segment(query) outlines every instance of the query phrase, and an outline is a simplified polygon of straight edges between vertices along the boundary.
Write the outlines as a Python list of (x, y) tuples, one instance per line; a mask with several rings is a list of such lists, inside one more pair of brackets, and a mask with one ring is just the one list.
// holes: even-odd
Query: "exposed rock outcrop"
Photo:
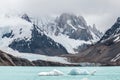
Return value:
[(4, 52), (0, 51), (0, 66), (34, 66), (34, 64), (30, 61), (26, 59), (15, 57), (11, 55)]

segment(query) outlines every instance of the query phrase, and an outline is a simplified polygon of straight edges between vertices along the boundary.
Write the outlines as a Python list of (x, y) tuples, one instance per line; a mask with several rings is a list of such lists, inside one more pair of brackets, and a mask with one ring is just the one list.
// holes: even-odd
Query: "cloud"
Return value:
[(1, 10), (12, 12), (11, 10), (16, 10), (18, 12), (25, 12), (31, 15), (35, 16), (54, 15), (58, 15), (65, 12), (77, 14), (84, 16), (87, 21), (88, 25), (96, 24), (97, 28), (101, 30), (102, 31), (104, 31), (111, 27), (114, 23), (117, 17), (120, 16), (119, 13), (120, 15), (120, 0), (1, 0), (0, 3), (0, 11), (2, 12)]

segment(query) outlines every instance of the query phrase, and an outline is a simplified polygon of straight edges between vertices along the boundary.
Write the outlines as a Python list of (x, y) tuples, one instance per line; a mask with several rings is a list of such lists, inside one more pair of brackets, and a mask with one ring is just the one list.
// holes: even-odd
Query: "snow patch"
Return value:
[(60, 34), (58, 36), (52, 35), (51, 35), (45, 34), (47, 35), (55, 41), (63, 45), (69, 53), (75, 54), (78, 53), (74, 50), (76, 49), (80, 46), (84, 44), (91, 44), (91, 42), (90, 41), (78, 40), (73, 39), (69, 38), (70, 37), (66, 35)]
[(85, 29), (85, 28), (79, 25), (78, 27), (81, 29)]
[(115, 62), (120, 59), (120, 52), (117, 56), (116, 54), (116, 58), (115, 56), (111, 61), (111, 62)]
[(120, 37), (119, 36), (115, 38), (117, 39), (114, 40), (114, 42), (119, 42), (120, 41)]
[[(31, 37), (31, 31), (33, 24), (29, 22), (28, 22), (25, 20), (19, 17), (15, 17), (11, 16), (7, 17), (6, 16), (2, 16), (1, 18), (0, 16), (0, 40), (1, 46), (7, 46), (15, 39), (25, 39), (29, 40)], [(9, 38), (6, 37), (2, 38), (3, 35), (7, 33), (12, 33), (13, 36)]]
[(76, 28), (71, 24), (71, 20), (67, 20), (67, 24), (73, 28), (75, 30), (77, 30), (77, 28)]

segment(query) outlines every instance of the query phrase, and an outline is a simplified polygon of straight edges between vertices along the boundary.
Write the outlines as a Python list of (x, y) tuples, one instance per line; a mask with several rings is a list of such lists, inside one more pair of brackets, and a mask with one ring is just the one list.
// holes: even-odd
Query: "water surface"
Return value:
[[(120, 80), (120, 67), (0, 67), (0, 80), (80, 80), (84, 78), (88, 78), (90, 80)], [(94, 76), (90, 75), (78, 75), (74, 76), (68, 75), (69, 71), (72, 69), (75, 68), (85, 69), (89, 71), (91, 71), (96, 70), (97, 72)], [(56, 69), (61, 71), (65, 73), (65, 75), (63, 76), (38, 76), (38, 73), (41, 72), (50, 71), (54, 69)]]

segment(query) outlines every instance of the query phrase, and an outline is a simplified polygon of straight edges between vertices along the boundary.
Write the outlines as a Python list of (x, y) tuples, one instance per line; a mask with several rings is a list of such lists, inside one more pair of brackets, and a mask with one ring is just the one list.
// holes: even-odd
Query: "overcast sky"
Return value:
[(79, 15), (82, 15), (85, 19), (87, 21), (88, 25), (96, 24), (97, 28), (101, 30), (101, 31), (105, 31), (106, 30), (112, 26), (116, 20), (116, 18), (120, 16), (120, 0), (0, 0), (0, 11), (1, 15), (2, 13), (4, 14), (5, 12), (12, 13), (15, 11), (19, 13), (24, 12), (25, 12), (31, 15), (44, 16), (48, 15), (49, 16), (58, 15), (65, 12), (72, 13)]

